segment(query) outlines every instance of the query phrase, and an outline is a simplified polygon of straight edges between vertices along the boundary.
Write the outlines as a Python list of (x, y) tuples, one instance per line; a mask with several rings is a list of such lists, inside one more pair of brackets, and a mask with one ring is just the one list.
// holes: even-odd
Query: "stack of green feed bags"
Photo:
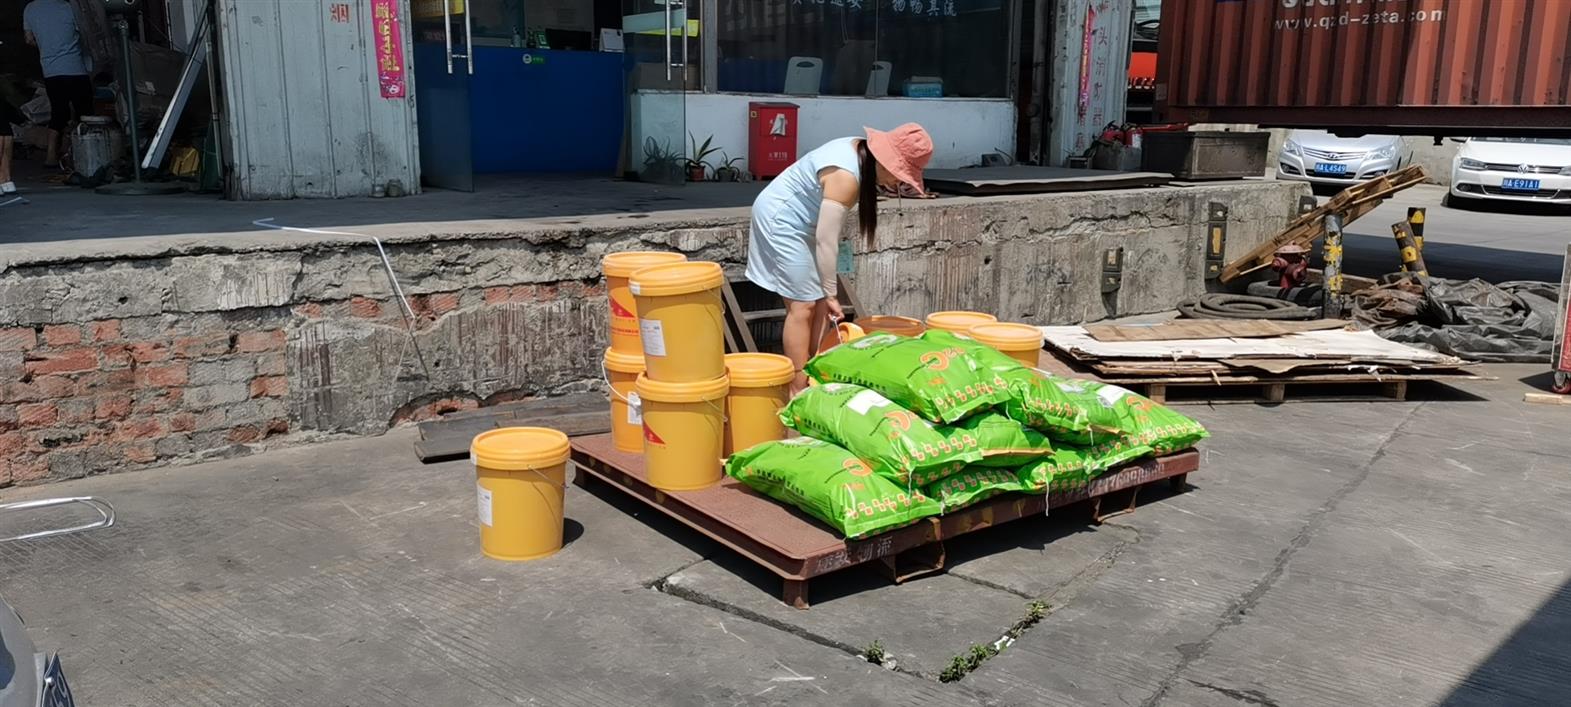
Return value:
[(946, 331), (932, 330), (915, 339), (880, 332), (840, 346), (809, 361), (806, 372), (818, 384), (800, 393), (781, 412), (781, 420), (803, 437), (762, 444), (732, 455), (727, 473), (761, 493), (794, 505), (838, 529), (848, 538), (861, 538), (954, 510), (1006, 492), (1042, 493), (1080, 488), (1106, 471), (1152, 454), (1167, 454), (1190, 447), (1209, 435), (1200, 424), (1148, 399), (1112, 385), (1047, 375), (985, 345)]

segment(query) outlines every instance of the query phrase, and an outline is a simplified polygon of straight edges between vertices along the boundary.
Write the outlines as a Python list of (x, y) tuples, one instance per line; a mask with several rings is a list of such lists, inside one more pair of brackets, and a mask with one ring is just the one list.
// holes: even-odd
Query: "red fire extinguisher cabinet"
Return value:
[(749, 127), (748, 168), (754, 178), (766, 178), (778, 176), (797, 159), (797, 121), (799, 108), (796, 104), (783, 102), (750, 102), (749, 107)]

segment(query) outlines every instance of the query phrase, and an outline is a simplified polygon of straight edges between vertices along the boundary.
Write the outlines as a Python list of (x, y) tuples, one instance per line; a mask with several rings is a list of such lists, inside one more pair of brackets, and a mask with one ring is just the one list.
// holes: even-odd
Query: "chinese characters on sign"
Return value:
[(372, 0), (373, 36), (378, 77), (382, 98), (404, 98), (406, 91), (406, 85), (402, 45), (402, 33), (397, 0)]

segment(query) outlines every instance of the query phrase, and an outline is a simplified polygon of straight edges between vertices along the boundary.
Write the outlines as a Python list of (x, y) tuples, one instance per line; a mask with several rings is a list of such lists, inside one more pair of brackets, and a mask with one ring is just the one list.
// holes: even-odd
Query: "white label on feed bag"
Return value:
[(642, 425), (641, 405), (641, 398), (634, 392), (628, 394), (628, 404), (627, 423), (631, 425)]
[(658, 320), (640, 319), (640, 330), (644, 353), (650, 356), (663, 357), (667, 355), (662, 322)]
[(478, 514), (480, 523), (488, 527), (493, 527), (493, 513), (492, 492), (477, 483), (478, 509)]
[(861, 415), (867, 415), (873, 407), (885, 407), (893, 403), (886, 398), (873, 390), (866, 390), (856, 394), (846, 403), (846, 407)]
[(1128, 390), (1112, 385), (1107, 385), (1097, 392), (1097, 396), (1106, 408), (1112, 408), (1120, 401), (1130, 394)]

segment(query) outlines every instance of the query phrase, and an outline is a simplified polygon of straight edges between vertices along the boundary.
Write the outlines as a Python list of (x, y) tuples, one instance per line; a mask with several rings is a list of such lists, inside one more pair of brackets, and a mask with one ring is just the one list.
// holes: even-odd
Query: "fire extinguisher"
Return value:
[(1099, 139), (1104, 142), (1109, 143), (1123, 143), (1125, 140), (1125, 134), (1115, 122), (1110, 122), (1104, 128)]

